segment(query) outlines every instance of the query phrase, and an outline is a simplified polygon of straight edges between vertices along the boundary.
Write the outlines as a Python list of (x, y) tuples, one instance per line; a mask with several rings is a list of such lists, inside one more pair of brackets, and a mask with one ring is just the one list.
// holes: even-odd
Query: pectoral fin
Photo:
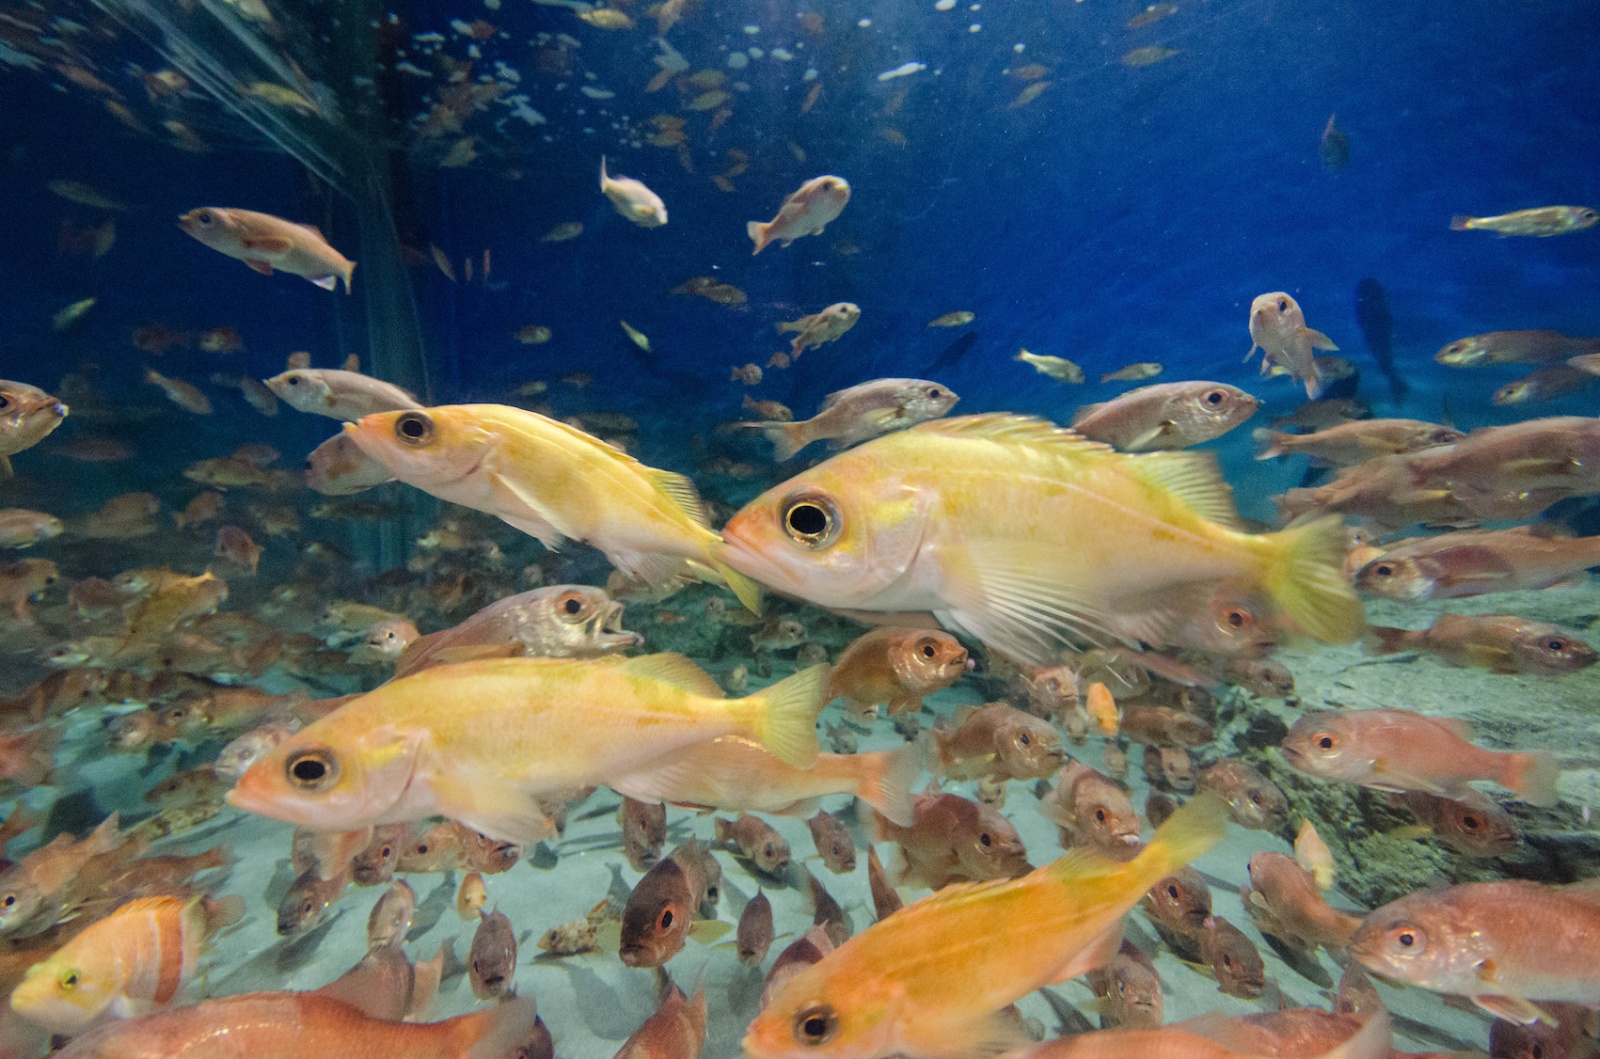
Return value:
[(246, 259), (244, 263), (253, 270), (260, 274), (269, 276), (273, 274), (273, 268), (268, 262), (256, 259)]
[(492, 839), (517, 843), (527, 847), (556, 835), (556, 828), (532, 798), (520, 791), (486, 776), (435, 768), (425, 778), (441, 815), (458, 821)]

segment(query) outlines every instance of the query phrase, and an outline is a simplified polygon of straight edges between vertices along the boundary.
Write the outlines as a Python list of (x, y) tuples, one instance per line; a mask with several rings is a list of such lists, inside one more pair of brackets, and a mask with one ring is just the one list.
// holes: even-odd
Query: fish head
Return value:
[(1014, 826), (996, 810), (984, 803), (976, 803), (977, 811), (970, 823), (951, 836), (958, 863), (965, 877), (977, 881), (1020, 877), (1030, 870), (1023, 841)]
[(315, 829), (350, 830), (379, 822), (403, 797), (412, 780), (420, 750), (415, 739), (381, 726), (352, 736), (319, 721), (280, 743), (247, 769), (227, 796), (228, 803), (241, 809)]
[(938, 630), (906, 629), (891, 633), (888, 653), (895, 676), (905, 688), (918, 694), (928, 694), (951, 685), (972, 667), (967, 650), (950, 634)]
[(1287, 347), (1289, 337), (1304, 326), (1304, 317), (1301, 309), (1293, 297), (1284, 292), (1273, 292), (1257, 296), (1252, 303), (1249, 322), (1251, 337), (1257, 344), (1268, 350), (1281, 350)]
[(1217, 383), (1204, 383), (1185, 390), (1184, 401), (1190, 420), (1203, 426), (1207, 433), (1227, 431), (1251, 418), (1259, 407), (1259, 401), (1253, 396), (1234, 386)]
[(540, 652), (569, 657), (579, 657), (589, 654), (601, 654), (639, 645), (644, 641), (640, 635), (622, 628), (623, 603), (612, 600), (604, 588), (567, 584), (546, 587), (533, 593), (527, 610), (532, 622), (541, 632), (538, 638), (546, 649)]
[(1121, 1011), (1121, 1022), (1124, 1028), (1154, 1028), (1162, 1025), (1164, 1002), (1159, 978), (1148, 968), (1134, 960), (1118, 960), (1112, 967), (1111, 994), (1114, 1004)]
[(1104, 777), (1090, 776), (1079, 782), (1075, 790), (1076, 810), (1079, 826), (1091, 837), (1091, 845), (1103, 851), (1123, 849), (1132, 850), (1140, 845), (1140, 822), (1136, 811), (1123, 791)]
[(1079, 698), (1077, 688), (1077, 674), (1070, 666), (1060, 665), (1037, 669), (1026, 676), (1025, 681), (1029, 703), (1034, 712), (1053, 717), (1076, 706)]
[(1593, 666), (1600, 655), (1590, 644), (1574, 637), (1568, 636), (1553, 627), (1526, 630), (1516, 635), (1511, 646), (1513, 655), (1522, 668), (1539, 672), (1567, 673)]
[(53, 431), (68, 414), (67, 405), (39, 388), (24, 383), (0, 380), (0, 453), (10, 454), (31, 446)]
[(1264, 614), (1257, 601), (1246, 594), (1225, 587), (1213, 595), (1206, 612), (1209, 624), (1197, 622), (1197, 632), (1202, 648), (1233, 657), (1259, 658), (1276, 646), (1276, 636), (1263, 618)]
[(1365, 564), (1357, 573), (1354, 580), (1357, 588), (1391, 600), (1403, 602), (1420, 602), (1432, 598), (1436, 581), (1416, 558), (1403, 556), (1381, 555)]
[(1482, 932), (1451, 901), (1448, 889), (1437, 894), (1421, 893), (1402, 898), (1370, 913), (1351, 939), (1347, 951), (1367, 970), (1392, 979), (1436, 991), (1459, 992), (1484, 988), (1479, 977), (1480, 966), (1497, 955)]
[(826, 958), (797, 972), (778, 989), (750, 1025), (742, 1042), (745, 1055), (751, 1059), (843, 1059), (856, 1056), (893, 1054), (902, 1050), (899, 1041), (904, 1008), (904, 987), (881, 976), (838, 973)]
[(660, 966), (682, 949), (687, 932), (699, 910), (699, 901), (691, 885), (689, 877), (675, 858), (669, 856), (650, 869), (631, 892), (623, 911), (619, 955), (624, 966), (645, 968)]
[(320, 920), (348, 882), (348, 876), (341, 875), (332, 880), (322, 879), (315, 866), (302, 873), (290, 886), (276, 911), (276, 930), (280, 936), (291, 937), (307, 931)]
[(843, 178), (831, 175), (816, 178), (811, 184), (818, 197), (841, 209), (848, 203), (851, 193), (851, 187), (848, 181)]
[(1456, 851), (1468, 856), (1483, 857), (1501, 856), (1515, 850), (1521, 844), (1521, 833), (1513, 817), (1486, 796), (1477, 794), (1461, 800), (1440, 798), (1438, 812), (1433, 824), (1436, 834)]
[(265, 380), (264, 383), (273, 394), (298, 410), (319, 415), (321, 409), (327, 407), (331, 392), (331, 386), (325, 378), (313, 369), (291, 369)]
[(1211, 896), (1205, 879), (1194, 869), (1186, 867), (1158, 882), (1140, 901), (1156, 921), (1175, 928), (1198, 929), (1211, 914)]
[(410, 484), (426, 483), (430, 489), (461, 481), (476, 472), (496, 446), (498, 435), (474, 422), (471, 415), (457, 408), (412, 409), (375, 413), (345, 427), (346, 432), (366, 455), (388, 467), (395, 477)]
[(995, 745), (998, 758), (1014, 779), (1034, 779), (1047, 777), (1062, 767), (1066, 759), (1066, 754), (1060, 733), (1048, 721), (1018, 711), (995, 730)]
[(1371, 767), (1362, 747), (1358, 727), (1352, 718), (1332, 711), (1315, 711), (1298, 719), (1282, 740), (1280, 751), (1287, 762), (1298, 771), (1320, 779), (1360, 781)]
[(1537, 386), (1532, 382), (1525, 379), (1508, 383), (1497, 389), (1491, 397), (1491, 403), (1498, 406), (1526, 403), (1537, 398)]
[(184, 232), (209, 247), (220, 250), (227, 248), (241, 248), (246, 229), (229, 209), (213, 207), (201, 207), (180, 215), (177, 224)]
[(48, 959), (29, 968), (23, 980), (13, 991), (11, 1003), (16, 1012), (56, 1033), (73, 1034), (85, 1028), (118, 997), (116, 976), (104, 973), (105, 958), (69, 944)]
[(1230, 995), (1248, 998), (1259, 996), (1266, 985), (1264, 962), (1253, 942), (1241, 931), (1221, 918), (1208, 918), (1205, 923), (1206, 935), (1202, 947), (1207, 954), (1221, 991)]
[(895, 398), (901, 418), (913, 422), (925, 421), (942, 417), (951, 411), (960, 398), (947, 387), (937, 383), (920, 380), (914, 380), (896, 391)]
[(922, 545), (930, 499), (926, 491), (875, 470), (871, 442), (832, 458), (757, 497), (734, 515), (724, 528), (713, 555), (731, 567), (775, 589), (822, 606), (871, 608), (874, 601), (909, 572)]
[(1457, 340), (1442, 347), (1434, 356), (1435, 361), (1446, 366), (1461, 367), (1470, 367), (1486, 359), (1490, 351), (1489, 345), (1479, 335)]

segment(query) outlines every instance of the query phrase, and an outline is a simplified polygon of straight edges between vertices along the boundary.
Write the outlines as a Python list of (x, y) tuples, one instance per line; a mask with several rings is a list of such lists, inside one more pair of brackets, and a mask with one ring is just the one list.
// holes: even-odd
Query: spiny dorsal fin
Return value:
[(626, 673), (662, 682), (700, 696), (720, 699), (724, 697), (724, 693), (711, 676), (686, 657), (675, 653), (660, 653), (628, 659), (621, 667)]
[(686, 514), (698, 525), (709, 528), (709, 521), (705, 512), (703, 503), (692, 481), (684, 476), (673, 472), (651, 468), (649, 473), (652, 483), (676, 506)]
[(1080, 423), (1106, 406), (1106, 402), (1099, 402), (1081, 406), (1074, 412), (1072, 423), (1075, 425)]
[(1189, 507), (1202, 517), (1231, 529), (1241, 529), (1230, 488), (1222, 479), (1214, 457), (1209, 454), (1186, 452), (1144, 454), (1130, 457), (1130, 466), (1136, 476), (1148, 485), (1162, 489)]
[(987, 413), (976, 415), (929, 421), (910, 428), (921, 433), (989, 441), (999, 444), (1016, 445), (1047, 446), (1079, 453), (1113, 453), (1113, 447), (1083, 437), (1075, 432), (1040, 418), (1009, 413)]

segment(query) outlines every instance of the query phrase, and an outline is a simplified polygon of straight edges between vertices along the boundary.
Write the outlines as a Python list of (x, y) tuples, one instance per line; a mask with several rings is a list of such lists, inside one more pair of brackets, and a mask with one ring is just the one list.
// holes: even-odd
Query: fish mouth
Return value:
[(641, 646), (645, 640), (641, 634), (623, 628), (623, 617), (624, 605), (617, 601), (611, 601), (603, 605), (591, 624), (590, 636), (596, 646), (610, 648)]

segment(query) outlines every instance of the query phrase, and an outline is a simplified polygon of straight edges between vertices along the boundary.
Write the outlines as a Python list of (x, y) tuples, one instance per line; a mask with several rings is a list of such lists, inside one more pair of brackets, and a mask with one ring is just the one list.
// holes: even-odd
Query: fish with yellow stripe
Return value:
[(885, 917), (787, 981), (749, 1026), (742, 1045), (749, 1059), (862, 1059), (900, 1053), (915, 1059), (964, 1059), (1026, 1044), (1015, 1022), (998, 1016), (1005, 1007), (1036, 990), (1097, 968), (1119, 950), (1123, 917), (1154, 884), (1208, 849), (1224, 835), (1227, 823), (1224, 807), (1213, 795), (1202, 795), (1175, 812), (1138, 856), (1123, 863), (1080, 849), (1017, 879), (948, 886)]
[(73, 938), (46, 959), (33, 965), (11, 995), (12, 1008), (29, 1020), (58, 1034), (76, 1034), (105, 1019), (138, 1017), (171, 1004), (193, 978), (201, 958), (208, 930), (236, 915), (237, 910), (224, 903), (211, 903), (202, 897), (157, 896), (130, 901)]
[(875, 439), (812, 467), (747, 503), (724, 527), (716, 558), (768, 586), (813, 604), (869, 618), (886, 613), (931, 613), (945, 626), (1029, 665), (1054, 665), (1058, 648), (1075, 643), (1159, 643), (1203, 606), (1221, 580), (1261, 589), (1305, 633), (1330, 643), (1352, 640), (1364, 627), (1360, 603), (1341, 571), (1346, 542), (1340, 520), (1330, 517), (1262, 535), (1241, 531), (1228, 488), (1208, 456), (1183, 452), (1126, 454), (1040, 419), (1001, 413), (933, 421)]
[(623, 573), (654, 584), (680, 576), (726, 584), (749, 609), (760, 610), (760, 586), (724, 564), (711, 553), (720, 538), (711, 530), (695, 486), (685, 476), (648, 466), (602, 440), (565, 423), (512, 406), (479, 403), (372, 414), (344, 428), (363, 453), (387, 467), (395, 478), (440, 498), (495, 515), (553, 549), (569, 538), (595, 546)]

